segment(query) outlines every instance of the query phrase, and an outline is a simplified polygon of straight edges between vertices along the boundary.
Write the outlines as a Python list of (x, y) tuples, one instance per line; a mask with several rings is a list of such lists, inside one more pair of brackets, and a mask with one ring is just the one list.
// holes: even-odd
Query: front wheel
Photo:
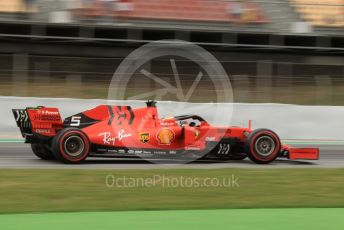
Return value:
[(85, 133), (78, 129), (74, 128), (66, 128), (58, 133), (54, 138), (52, 142), (52, 147), (54, 156), (59, 160), (65, 163), (69, 163), (73, 164), (79, 163), (86, 159), (89, 153), (90, 149), (90, 144), (88, 139)]
[(255, 130), (249, 135), (245, 144), (245, 151), (250, 159), (256, 163), (261, 164), (266, 164), (271, 162), (276, 159), (280, 151), (281, 147), (281, 143), (279, 138), (276, 133), (270, 130), (266, 129), (259, 129)]

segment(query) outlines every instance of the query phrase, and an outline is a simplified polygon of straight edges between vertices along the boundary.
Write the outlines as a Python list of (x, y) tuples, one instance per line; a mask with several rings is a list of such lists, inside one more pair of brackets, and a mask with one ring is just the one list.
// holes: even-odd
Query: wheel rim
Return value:
[(70, 136), (65, 140), (64, 147), (65, 152), (69, 155), (75, 157), (79, 156), (84, 150), (85, 146), (84, 142), (82, 138), (78, 136)]
[(272, 137), (268, 136), (262, 136), (258, 138), (255, 143), (255, 149), (258, 154), (265, 157), (271, 155), (274, 151), (276, 147), (276, 146), (275, 142)]

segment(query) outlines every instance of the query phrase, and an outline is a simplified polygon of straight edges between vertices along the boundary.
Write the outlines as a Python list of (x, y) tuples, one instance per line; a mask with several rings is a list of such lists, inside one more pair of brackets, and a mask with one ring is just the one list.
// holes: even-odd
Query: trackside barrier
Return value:
[[(248, 126), (248, 121), (252, 119), (252, 128), (268, 128), (273, 130), (278, 133), (281, 139), (301, 139), (344, 140), (344, 106), (312, 106), (281, 104), (260, 104), (234, 103), (232, 121), (230, 125), (242, 126)], [(20, 131), (16, 126), (11, 109), (42, 105), (50, 107), (59, 107), (62, 117), (66, 117), (101, 104), (107, 104), (107, 101), (99, 99), (87, 99), (45, 98), (13, 97), (0, 97), (0, 139), (21, 139)], [(169, 114), (170, 109), (174, 102), (158, 102), (158, 108), (159, 116), (164, 117), (174, 115), (179, 115), (189, 113), (184, 109), (178, 111), (178, 109), (173, 109), (173, 114)], [(144, 101), (111, 101), (111, 104), (131, 105), (133, 107), (140, 107), (145, 106)], [(210, 108), (199, 112), (198, 114), (206, 119), (211, 116), (213, 110)], [(217, 125), (228, 125), (230, 124), (214, 124)], [(221, 105), (226, 107), (226, 104)]]

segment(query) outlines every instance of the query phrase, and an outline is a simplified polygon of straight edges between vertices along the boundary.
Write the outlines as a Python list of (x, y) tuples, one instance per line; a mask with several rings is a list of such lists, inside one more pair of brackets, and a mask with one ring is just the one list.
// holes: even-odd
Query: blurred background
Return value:
[[(93, 98), (106, 98), (109, 85), (114, 72), (122, 60), (136, 48), (151, 41), (163, 39), (179, 39), (200, 45), (212, 53), (223, 65), (232, 83), (235, 102), (272, 102), (317, 105), (344, 105), (344, 0), (244, 0), (240, 1), (220, 0), (0, 0), (0, 95), (7, 96)], [(152, 60), (145, 68), (157, 76), (169, 82), (174, 82), (169, 58)], [(183, 59), (176, 59), (176, 63), (184, 85), (191, 81), (190, 76), (197, 77), (193, 62)], [(143, 87), (149, 89), (157, 87), (155, 83), (146, 79), (138, 71), (136, 81), (130, 83), (129, 92), (135, 92)], [(205, 78), (201, 83), (206, 87), (210, 79)]]
[[(108, 229), (112, 221), (120, 227), (136, 224), (148, 226), (157, 222), (169, 223), (168, 228), (187, 229), (194, 222), (204, 228), (233, 225), (241, 229), (253, 229), (238, 226), (238, 219), (243, 225), (252, 224), (257, 229), (303, 229), (304, 225), (315, 229), (323, 229), (330, 226), (342, 226), (344, 211), (338, 207), (344, 207), (343, 152), (344, 107), (243, 104), (235, 104), (234, 125), (246, 125), (249, 119), (253, 121), (253, 127), (269, 127), (295, 146), (320, 146), (321, 156), (319, 163), (281, 161), (269, 168), (253, 168), (245, 161), (241, 164), (197, 164), (190, 167), (168, 166), (154, 167), (150, 164), (114, 160), (110, 162), (90, 160), (84, 167), (105, 170), (64, 170), (72, 167), (37, 160), (32, 156), (28, 145), (24, 146), (10, 109), (29, 106), (46, 105), (60, 108), (65, 117), (104, 102), (101, 100), (57, 100), (57, 98), (107, 99), (110, 82), (119, 65), (132, 51), (150, 42), (165, 39), (183, 40), (201, 46), (217, 58), (227, 73), (225, 77), (231, 80), (235, 102), (252, 103), (280, 103), (302, 105), (344, 105), (344, 0), (99, 0), (0, 0), (0, 108), (0, 192), (0, 213), (87, 211), (84, 219), (71, 213), (65, 216), (56, 213), (56, 219), (38, 215), (16, 216), (0, 215), (1, 229), (48, 229), (37, 225), (43, 221), (50, 229), (54, 226), (80, 226), (81, 219), (87, 225), (82, 229), (95, 229), (104, 223)], [(109, 188), (105, 186), (105, 178), (110, 174), (132, 178), (149, 178), (155, 175), (166, 175), (171, 177), (212, 178), (234, 175), (239, 177), (240, 188), (210, 187), (196, 188), (165, 188), (160, 186), (133, 188)], [(184, 88), (191, 88), (202, 66), (186, 58), (166, 56), (146, 62), (142, 68), (165, 82), (175, 85), (172, 57)], [(128, 97), (162, 88), (157, 81), (150, 79), (138, 69), (125, 88)], [(164, 216), (154, 212), (133, 213), (129, 212), (104, 217), (104, 212), (97, 215), (89, 211), (124, 210), (189, 209), (178, 216), (169, 212)], [(216, 76), (204, 76), (198, 85), (204, 90), (194, 96), (193, 101), (204, 102), (210, 100), (215, 91), (211, 78)], [(291, 207), (337, 207), (331, 211), (324, 209), (301, 209), (296, 211)], [(248, 208), (239, 212), (221, 212), (226, 208)], [(212, 209), (201, 215), (194, 213), (190, 209)], [(252, 210), (252, 208), (286, 208), (286, 212), (264, 209)], [(163, 95), (159, 100), (174, 100), (170, 95)], [(200, 115), (214, 113), (208, 106)], [(222, 209), (220, 214), (213, 209)]]

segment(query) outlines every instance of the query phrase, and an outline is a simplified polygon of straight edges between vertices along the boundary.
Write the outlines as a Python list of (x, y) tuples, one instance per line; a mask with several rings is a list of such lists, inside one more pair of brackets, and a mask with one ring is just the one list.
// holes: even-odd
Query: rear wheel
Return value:
[(88, 139), (85, 133), (78, 129), (74, 128), (68, 128), (61, 131), (54, 137), (52, 145), (53, 153), (57, 159), (65, 163), (79, 163), (86, 159), (89, 153), (90, 149), (90, 144)]
[(49, 148), (48, 145), (40, 143), (31, 143), (31, 148), (34, 154), (39, 158), (45, 160), (53, 160), (54, 158), (53, 154)]
[(245, 151), (250, 159), (255, 162), (261, 164), (266, 164), (271, 162), (276, 159), (280, 151), (281, 147), (281, 143), (279, 138), (276, 133), (270, 130), (266, 129), (257, 129), (252, 132), (248, 137), (245, 146)]

